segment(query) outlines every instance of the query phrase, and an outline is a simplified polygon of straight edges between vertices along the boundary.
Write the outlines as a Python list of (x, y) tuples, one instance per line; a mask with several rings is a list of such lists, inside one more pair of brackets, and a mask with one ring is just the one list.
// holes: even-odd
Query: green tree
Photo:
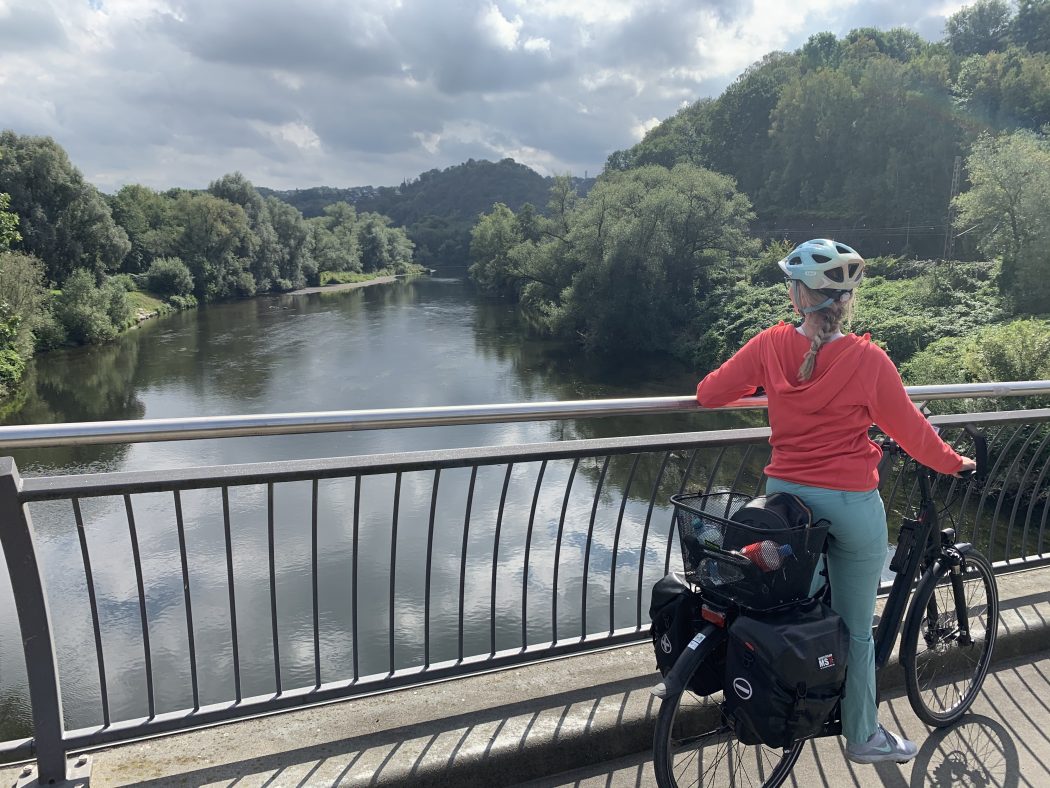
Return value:
[(345, 202), (337, 202), (325, 207), (322, 216), (308, 220), (313, 232), (313, 255), (316, 260), (318, 270), (360, 272), (362, 267), (358, 239), (358, 220), (357, 213), (353, 206)]
[(1025, 47), (1032, 52), (1050, 52), (1050, 0), (1017, 0), (1017, 14), (1012, 21), (1010, 35), (1011, 39), (1014, 43)]
[(252, 248), (252, 235), (247, 216), (241, 206), (207, 193), (180, 192), (175, 197), (171, 208), (178, 232), (175, 248), (193, 276), (195, 297), (206, 301), (241, 296), (253, 295), (256, 291), (256, 281), (249, 270)]
[(277, 290), (289, 290), (302, 287), (308, 279), (314, 278), (317, 272), (317, 265), (312, 254), (313, 240), (310, 227), (296, 208), (275, 198), (271, 197), (266, 200), (269, 217), (275, 237), (277, 254)]
[(471, 265), (468, 274), (481, 291), (493, 295), (517, 298), (523, 281), (522, 274), (510, 257), (511, 250), (524, 240), (517, 218), (504, 203), (496, 203), (490, 213), (483, 215), (473, 229), (470, 250)]
[(13, 244), (21, 240), (21, 236), (18, 230), (18, 216), (6, 210), (10, 205), (10, 195), (4, 193), (0, 193), (0, 251), (7, 249)]
[(672, 170), (656, 166), (605, 174), (590, 193), (560, 217), (552, 217), (548, 226), (549, 240), (540, 247), (526, 243), (519, 247), (529, 252), (522, 258), (510, 257), (530, 280), (523, 293), (523, 301), (552, 332), (581, 341), (586, 349), (601, 353), (670, 352), (697, 312), (697, 294), (708, 286), (708, 271), (714, 263), (757, 247), (746, 234), (752, 215), (749, 202), (726, 176), (688, 164), (677, 164)]
[(948, 45), (956, 54), (963, 57), (975, 54), (982, 54), (1001, 48), (1006, 41), (1011, 27), (1011, 11), (1009, 5), (1001, 0), (979, 0), (963, 8), (948, 18), (945, 25), (945, 32)]
[(124, 289), (116, 283), (107, 282), (101, 287), (96, 287), (94, 274), (86, 269), (77, 269), (68, 277), (56, 299), (55, 312), (56, 316), (65, 329), (68, 339), (77, 344), (91, 344), (112, 340), (130, 321), (131, 311)]
[(15, 246), (44, 260), (48, 279), (60, 283), (76, 268), (88, 268), (98, 274), (117, 270), (130, 246), (126, 234), (113, 220), (108, 206), (98, 191), (84, 180), (82, 174), (71, 164), (65, 151), (50, 138), (17, 135), (10, 130), (0, 133), (0, 189), (10, 194), (10, 206), (19, 217), (22, 240)]
[(224, 176), (210, 184), (208, 191), (213, 195), (241, 207), (247, 218), (250, 232), (245, 239), (246, 246), (244, 257), (248, 262), (248, 267), (254, 280), (254, 291), (267, 291), (274, 289), (279, 278), (282, 252), (277, 234), (273, 226), (268, 204), (249, 181), (239, 171)]
[(1046, 312), (1050, 297), (1050, 218), (1045, 207), (1050, 203), (1050, 142), (1030, 132), (1019, 131), (997, 136), (984, 134), (977, 140), (966, 162), (971, 188), (956, 198), (957, 215), (955, 224), (961, 229), (977, 228), (979, 248), (987, 254), (1002, 257), (1001, 289), (1012, 298), (1017, 310), (1025, 312)]
[(192, 295), (194, 289), (194, 280), (188, 267), (177, 257), (157, 258), (151, 263), (147, 275), (149, 290), (164, 297)]
[(132, 184), (122, 187), (109, 201), (114, 219), (127, 234), (131, 248), (123, 261), (122, 270), (128, 273), (139, 273), (147, 271), (154, 260), (176, 254), (175, 244), (179, 232), (172, 214), (172, 198), (140, 185)]

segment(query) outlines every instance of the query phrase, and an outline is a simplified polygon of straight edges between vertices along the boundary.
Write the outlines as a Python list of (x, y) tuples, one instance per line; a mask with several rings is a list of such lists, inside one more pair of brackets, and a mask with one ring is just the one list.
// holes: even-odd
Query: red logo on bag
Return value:
[(833, 654), (829, 654), (818, 657), (818, 668), (822, 670), (834, 667), (835, 666), (835, 662)]

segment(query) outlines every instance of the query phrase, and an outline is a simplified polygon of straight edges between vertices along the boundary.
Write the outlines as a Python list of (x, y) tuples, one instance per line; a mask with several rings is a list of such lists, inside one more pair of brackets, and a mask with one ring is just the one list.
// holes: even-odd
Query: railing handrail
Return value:
[[(79, 445), (148, 442), (258, 436), (532, 421), (550, 421), (611, 416), (709, 412), (727, 410), (765, 409), (768, 403), (764, 396), (743, 398), (720, 408), (701, 408), (693, 396), (676, 396), (424, 407), (132, 420), (8, 426), (0, 427), (0, 450)], [(1050, 380), (1039, 380), (907, 387), (908, 396), (915, 402), (965, 398), (987, 398), (1050, 395)]]

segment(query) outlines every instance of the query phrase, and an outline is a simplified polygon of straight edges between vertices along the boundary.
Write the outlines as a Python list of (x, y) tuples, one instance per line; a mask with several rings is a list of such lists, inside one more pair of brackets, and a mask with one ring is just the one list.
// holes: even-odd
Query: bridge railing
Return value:
[[(64, 778), (66, 752), (644, 640), (649, 631), (648, 588), (681, 561), (668, 495), (685, 490), (722, 487), (760, 493), (768, 454), (768, 428), (754, 428), (199, 468), (21, 479), (10, 458), (0, 464), (0, 530), (24, 646), (33, 720), (32, 737), (0, 745), (8, 758), (37, 757), (41, 781)], [(984, 486), (943, 478), (940, 491), (958, 500), (952, 516), (961, 538), (976, 542), (1002, 567), (1047, 559), (1050, 409), (935, 417), (962, 452), (969, 448), (962, 424), (979, 423), (991, 437), (992, 474)], [(903, 464), (883, 476), (888, 509), (902, 512), (915, 492)], [(0, 444), (9, 443), (9, 429), (0, 427)]]

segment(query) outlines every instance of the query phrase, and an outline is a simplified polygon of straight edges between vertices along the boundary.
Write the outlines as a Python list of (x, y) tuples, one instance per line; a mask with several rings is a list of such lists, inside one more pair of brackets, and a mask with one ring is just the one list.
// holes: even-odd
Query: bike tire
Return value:
[[(780, 786), (789, 775), (802, 750), (803, 741), (797, 741), (787, 748), (772, 748), (761, 745), (744, 745), (737, 740), (732, 727), (722, 711), (721, 692), (706, 696), (695, 695), (688, 688), (690, 681), (685, 681), (685, 688), (664, 698), (660, 707), (654, 737), (654, 769), (659, 788), (728, 788), (732, 786), (762, 786), (769, 788)], [(717, 639), (712, 638), (702, 646), (712, 655), (717, 645)], [(689, 676), (705, 667), (705, 660), (700, 660)]]
[(965, 555), (961, 566), (964, 603), (969, 624), (969, 643), (961, 636), (958, 607), (953, 589), (951, 567), (939, 562), (920, 578), (904, 627), (900, 654), (909, 701), (916, 715), (928, 725), (940, 728), (956, 722), (969, 709), (980, 690), (989, 666), (997, 635), (999, 614), (998, 590), (991, 563), (975, 549)]

